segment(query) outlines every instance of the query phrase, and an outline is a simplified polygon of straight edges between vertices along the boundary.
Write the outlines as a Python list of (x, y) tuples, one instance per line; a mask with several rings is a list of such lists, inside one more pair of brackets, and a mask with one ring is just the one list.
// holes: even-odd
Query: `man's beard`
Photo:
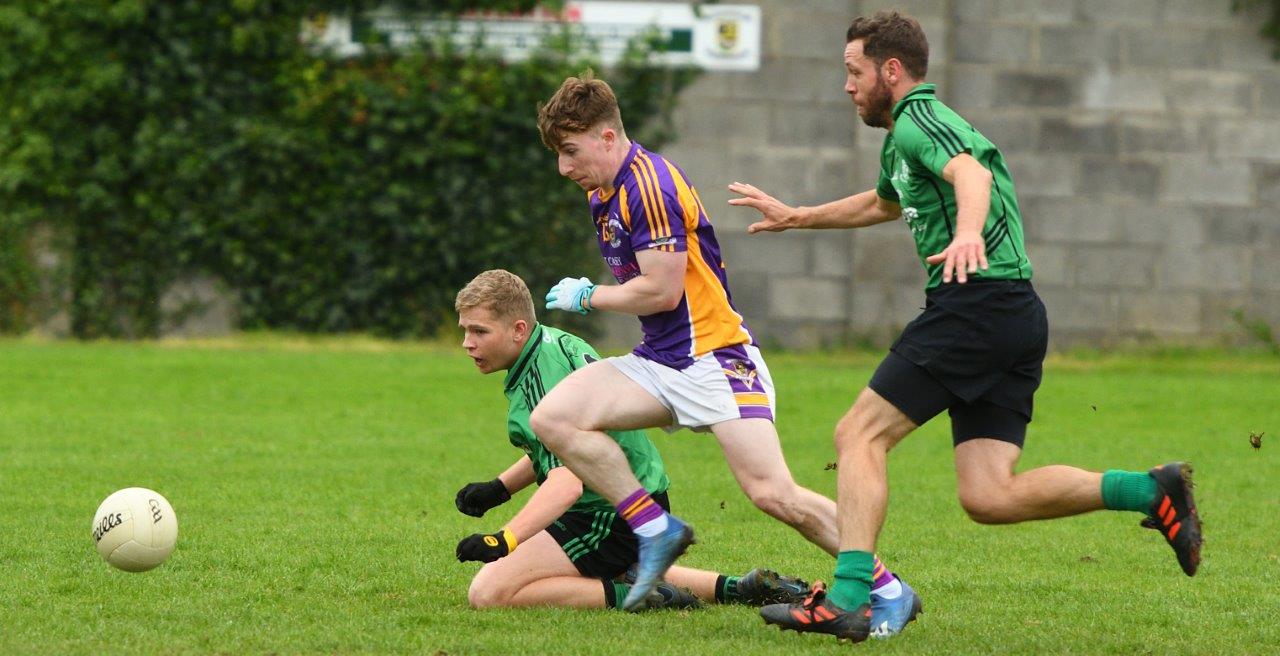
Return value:
[(860, 117), (867, 126), (879, 128), (888, 128), (891, 123), (894, 102), (890, 88), (878, 74), (876, 83), (868, 95), (869, 100), (865, 108), (865, 114), (860, 111)]

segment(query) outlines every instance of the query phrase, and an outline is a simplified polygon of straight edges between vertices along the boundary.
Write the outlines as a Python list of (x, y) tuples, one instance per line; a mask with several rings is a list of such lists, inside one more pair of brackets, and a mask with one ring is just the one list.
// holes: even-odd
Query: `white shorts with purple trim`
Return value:
[(663, 429), (671, 433), (684, 428), (700, 432), (708, 431), (711, 426), (729, 420), (744, 418), (762, 418), (773, 421), (776, 401), (774, 388), (767, 366), (759, 349), (751, 345), (739, 345), (715, 350), (699, 357), (687, 368), (679, 370), (633, 354), (607, 358), (619, 371), (645, 389), (671, 412), (674, 424)]

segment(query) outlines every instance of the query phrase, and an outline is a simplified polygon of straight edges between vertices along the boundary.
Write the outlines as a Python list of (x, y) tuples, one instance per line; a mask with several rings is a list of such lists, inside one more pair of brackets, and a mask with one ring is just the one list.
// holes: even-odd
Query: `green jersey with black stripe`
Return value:
[(943, 169), (952, 158), (962, 153), (968, 153), (991, 172), (993, 177), (989, 209), (982, 233), (985, 243), (989, 269), (969, 274), (970, 278), (1031, 280), (1032, 270), (1025, 250), (1022, 222), (1011, 177), (1002, 155), (994, 145), (966, 121), (936, 98), (933, 84), (922, 84), (913, 88), (893, 108), (894, 123), (882, 146), (880, 175), (876, 190), (880, 197), (897, 202), (916, 243), (918, 254), (930, 278), (925, 289), (933, 289), (941, 284), (943, 264), (927, 265), (925, 259), (944, 250), (953, 240), (956, 224), (956, 204), (954, 187), (943, 178)]
[[(549, 471), (563, 465), (556, 456), (543, 446), (529, 426), (530, 413), (546, 392), (576, 369), (600, 359), (592, 347), (580, 338), (555, 328), (537, 324), (516, 362), (508, 371), (504, 384), (508, 405), (508, 433), (510, 442), (530, 457), (539, 486), (545, 481)], [(618, 431), (609, 433), (619, 444), (639, 482), (651, 493), (666, 492), (669, 483), (660, 454), (643, 431)], [(578, 512), (615, 511), (613, 504), (585, 487), (582, 496), (569, 510)]]

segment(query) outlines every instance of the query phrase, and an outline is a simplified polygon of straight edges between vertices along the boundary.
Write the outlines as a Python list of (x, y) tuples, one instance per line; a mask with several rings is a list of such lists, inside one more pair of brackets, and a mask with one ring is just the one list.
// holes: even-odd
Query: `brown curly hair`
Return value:
[(568, 135), (580, 133), (596, 128), (611, 127), (620, 133), (624, 132), (617, 99), (612, 89), (605, 81), (594, 78), (593, 72), (589, 69), (579, 77), (568, 77), (548, 102), (539, 105), (538, 118), (538, 128), (543, 142), (551, 151), (556, 151), (559, 145)]
[(923, 80), (927, 74), (929, 49), (927, 39), (921, 26), (917, 20), (896, 11), (881, 11), (869, 17), (863, 16), (856, 17), (846, 32), (846, 44), (859, 39), (863, 39), (863, 51), (866, 56), (881, 65), (890, 58), (898, 59), (910, 75), (917, 80)]

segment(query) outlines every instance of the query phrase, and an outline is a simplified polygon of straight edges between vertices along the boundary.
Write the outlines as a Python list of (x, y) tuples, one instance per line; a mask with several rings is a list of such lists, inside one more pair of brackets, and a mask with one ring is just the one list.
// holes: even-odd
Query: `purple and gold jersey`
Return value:
[(634, 142), (614, 180), (612, 193), (604, 196), (598, 189), (588, 194), (592, 215), (596, 223), (601, 253), (619, 285), (641, 274), (635, 253), (648, 249), (688, 253), (683, 296), (676, 309), (640, 317), (644, 339), (634, 350), (634, 354), (677, 369), (687, 368), (694, 358), (723, 347), (754, 343), (742, 317), (733, 306), (720, 250), (706, 212), (695, 189), (679, 167)]

